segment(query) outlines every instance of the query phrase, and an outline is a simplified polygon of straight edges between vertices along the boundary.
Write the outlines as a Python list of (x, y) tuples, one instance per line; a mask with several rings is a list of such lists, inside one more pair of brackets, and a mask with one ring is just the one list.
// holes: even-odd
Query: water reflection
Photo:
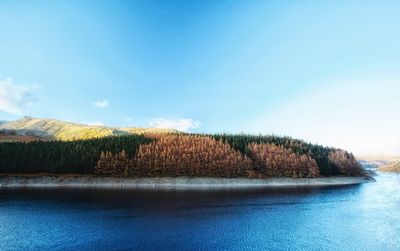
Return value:
[(93, 190), (48, 190), (0, 191), (0, 249), (55, 249), (60, 248), (75, 249), (196, 249), (204, 250), (227, 249), (239, 250), (248, 249), (297, 250), (400, 250), (400, 175), (379, 174), (375, 183), (335, 188), (268, 190), (263, 189), (220, 191), (115, 191)]
[(360, 216), (363, 220), (363, 224), (374, 231), (375, 240), (380, 243), (385, 244), (394, 248), (394, 250), (400, 250), (400, 240), (399, 236), (400, 230), (400, 175), (396, 174), (383, 173), (379, 173), (377, 178), (380, 183), (369, 186), (365, 186), (361, 189), (359, 202)]

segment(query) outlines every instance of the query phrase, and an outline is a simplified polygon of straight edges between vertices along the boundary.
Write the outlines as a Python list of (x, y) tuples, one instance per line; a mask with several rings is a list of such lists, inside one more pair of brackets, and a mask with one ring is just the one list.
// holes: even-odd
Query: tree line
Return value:
[(124, 150), (129, 156), (133, 156), (141, 144), (145, 144), (151, 142), (152, 140), (141, 135), (128, 135), (126, 136), (112, 136), (87, 140), (61, 141), (48, 141), (20, 142), (6, 142), (0, 143), (0, 173), (73, 173), (90, 174), (94, 173), (94, 169), (102, 151), (108, 151), (114, 153), (118, 153)]
[(95, 170), (96, 174), (115, 175), (120, 175), (134, 177), (184, 176), (207, 177), (245, 177), (247, 172), (251, 170), (251, 160), (222, 141), (218, 141), (208, 136), (203, 136), (176, 134), (160, 135), (154, 136), (154, 141), (149, 144), (145, 144), (140, 146), (135, 156), (130, 159), (124, 151), (118, 154), (102, 153), (101, 157)]
[[(214, 134), (213, 137), (218, 140), (221, 140), (228, 143), (233, 148), (248, 156), (250, 155), (248, 146), (253, 143), (260, 144), (271, 144), (279, 146), (298, 154), (306, 154), (312, 157), (316, 162), (318, 166), (320, 174), (324, 176), (341, 175), (343, 174), (336, 163), (331, 159), (336, 156), (330, 156), (331, 152), (335, 151), (336, 149), (315, 144), (308, 143), (302, 140), (295, 139), (288, 137), (257, 135), (239, 134)], [(348, 153), (347, 157), (349, 162), (354, 164), (358, 164), (353, 155)], [(361, 166), (356, 165), (355, 169), (362, 170)]]
[(73, 173), (107, 175), (113, 175), (131, 177), (186, 176), (233, 177), (274, 177), (278, 176), (293, 177), (308, 177), (340, 175), (363, 175), (363, 170), (352, 154), (342, 150), (315, 145), (287, 137), (247, 135), (232, 135), (228, 134), (210, 135), (178, 134), (156, 134), (115, 136), (86, 140), (62, 141), (10, 142), (0, 143), (0, 173)]

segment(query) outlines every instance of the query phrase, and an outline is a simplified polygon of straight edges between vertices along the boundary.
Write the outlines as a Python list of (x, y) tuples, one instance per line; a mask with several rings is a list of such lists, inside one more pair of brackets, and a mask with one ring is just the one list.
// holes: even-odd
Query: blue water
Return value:
[(260, 190), (245, 191), (191, 192), (163, 192), (115, 191), (111, 192), (95, 190), (90, 191), (74, 190), (61, 191), (47, 190), (19, 191), (0, 191), (0, 250), (244, 250), (400, 250), (400, 175), (381, 174), (374, 183), (338, 188), (270, 191)]

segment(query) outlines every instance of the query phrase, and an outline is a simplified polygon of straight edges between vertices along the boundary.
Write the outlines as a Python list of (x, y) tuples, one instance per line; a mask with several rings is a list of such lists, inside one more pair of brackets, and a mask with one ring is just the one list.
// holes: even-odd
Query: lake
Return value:
[(380, 173), (376, 178), (378, 182), (337, 188), (267, 190), (259, 189), (242, 191), (238, 190), (204, 191), (116, 191), (92, 190), (0, 190), (0, 250), (177, 250), (380, 250), (400, 250), (400, 175)]

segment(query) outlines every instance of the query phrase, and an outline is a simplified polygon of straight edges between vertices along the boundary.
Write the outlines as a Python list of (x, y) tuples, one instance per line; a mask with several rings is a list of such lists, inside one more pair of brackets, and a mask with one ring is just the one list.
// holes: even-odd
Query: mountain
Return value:
[(388, 154), (369, 154), (365, 155), (358, 155), (355, 157), (359, 160), (370, 161), (370, 162), (374, 161), (381, 162), (386, 162), (388, 163), (395, 160), (400, 159), (400, 155)]
[(400, 172), (400, 160), (395, 160), (397, 161), (393, 161), (386, 165), (384, 165), (378, 168), (378, 170), (388, 172)]
[(400, 156), (398, 155), (384, 154), (370, 154), (368, 155), (362, 155), (356, 156), (357, 160), (365, 167), (372, 168), (377, 168), (388, 164), (396, 160), (400, 160)]
[(93, 126), (82, 124), (58, 120), (52, 119), (44, 119), (28, 117), (25, 117), (19, 120), (10, 122), (4, 124), (0, 124), (0, 129), (6, 134), (11, 131), (11, 134), (18, 136), (26, 136), (26, 135), (39, 137), (45, 139), (69, 140), (80, 139), (88, 139), (109, 136), (113, 136), (133, 134), (156, 133), (163, 133), (174, 132), (174, 130), (153, 128), (115, 128), (104, 126)]
[(383, 160), (378, 160), (380, 159), (374, 160), (370, 160), (358, 159), (358, 162), (362, 165), (367, 168), (371, 168), (374, 169), (387, 164), (391, 161)]

